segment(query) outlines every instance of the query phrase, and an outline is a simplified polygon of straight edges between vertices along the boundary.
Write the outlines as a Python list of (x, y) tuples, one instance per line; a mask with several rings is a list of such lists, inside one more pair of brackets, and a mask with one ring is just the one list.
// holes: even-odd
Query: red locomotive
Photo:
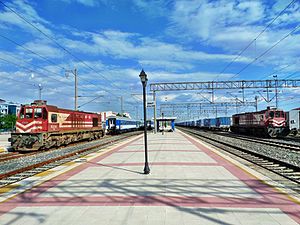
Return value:
[(47, 149), (51, 147), (56, 147), (69, 144), (69, 143), (84, 140), (93, 140), (104, 136), (104, 131), (102, 127), (101, 115), (100, 114), (69, 110), (46, 104), (46, 101), (37, 100), (30, 105), (23, 105), (20, 110), (16, 125), (16, 132), (11, 134), (11, 144), (14, 149), (20, 151), (30, 151), (43, 149)]
[(243, 133), (250, 134), (258, 136), (273, 137), (285, 136), (288, 134), (289, 130), (286, 123), (286, 113), (282, 110), (276, 109), (272, 109), (268, 107), (268, 109), (257, 112), (252, 112), (232, 115), (232, 122), (231, 131), (235, 133)]

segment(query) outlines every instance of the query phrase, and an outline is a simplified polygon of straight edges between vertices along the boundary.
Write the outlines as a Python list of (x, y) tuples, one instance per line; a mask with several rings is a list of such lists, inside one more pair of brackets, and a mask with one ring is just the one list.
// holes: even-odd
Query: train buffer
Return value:
[(128, 140), (118, 143), (85, 157), (86, 160), (70, 162), (19, 182), (0, 191), (0, 218), (1, 224), (61, 224), (117, 224), (121, 225), (128, 224), (132, 225), (151, 224), (256, 224), (300, 224), (300, 201), (294, 196), (283, 193), (278, 189), (272, 187), (264, 176), (196, 139), (178, 130), (174, 132), (168, 132), (163, 135), (149, 133), (148, 142), (149, 158), (151, 173), (147, 175), (143, 175), (144, 155), (143, 136), (132, 137)]

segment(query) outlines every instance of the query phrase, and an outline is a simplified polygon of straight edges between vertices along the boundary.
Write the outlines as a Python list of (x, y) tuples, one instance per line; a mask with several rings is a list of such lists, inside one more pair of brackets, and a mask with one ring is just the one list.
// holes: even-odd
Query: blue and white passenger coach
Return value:
[(131, 119), (126, 117), (114, 116), (109, 116), (108, 118), (107, 116), (106, 123), (107, 133), (110, 134), (115, 134), (132, 131), (139, 129), (140, 125), (141, 127), (141, 123), (140, 121)]

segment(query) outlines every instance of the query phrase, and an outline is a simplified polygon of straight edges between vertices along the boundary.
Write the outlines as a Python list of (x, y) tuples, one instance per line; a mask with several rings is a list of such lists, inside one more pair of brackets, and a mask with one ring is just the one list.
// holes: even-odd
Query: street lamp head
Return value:
[(143, 69), (141, 70), (143, 71), (141, 71), (139, 76), (143, 85), (146, 85), (148, 80), (147, 78), (147, 74), (145, 73)]

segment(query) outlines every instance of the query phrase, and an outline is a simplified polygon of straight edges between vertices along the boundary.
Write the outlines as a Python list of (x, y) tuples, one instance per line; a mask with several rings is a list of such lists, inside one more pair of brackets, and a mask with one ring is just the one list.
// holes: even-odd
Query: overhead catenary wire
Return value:
[(292, 0), (288, 5), (275, 16), (271, 22), (267, 24), (267, 25), (253, 40), (240, 51), (236, 57), (232, 60), (222, 69), (220, 73), (217, 77), (216, 79), (222, 74), (238, 59), (251, 45), (257, 41), (257, 39), (271, 26), (284, 12), (297, 0)]
[(64, 70), (64, 68), (59, 65), (46, 57), (43, 56), (38, 53), (35, 52), (28, 48), (23, 45), (22, 45), (8, 37), (4, 36), (5, 35), (0, 34), (0, 38), (1, 37), (14, 44), (35, 55), (47, 62), (51, 64)]
[[(17, 46), (18, 46), (31, 53), (37, 56), (46, 62), (47, 62), (65, 71), (65, 68), (59, 65), (46, 57), (43, 56), (38, 53), (37, 53), (26, 47), (25, 47), (17, 42), (1, 34), (0, 33), (0, 37), (1, 37), (14, 44)], [(96, 85), (90, 82), (89, 83), (91, 84), (96, 87), (97, 87)], [(83, 78), (78, 76), (79, 79), (84, 80)], [(111, 94), (110, 92), (107, 93)], [(56, 75), (58, 74), (56, 73), (55, 73)], [(53, 73), (52, 71), (51, 73)]]
[[(0, 60), (11, 64), (19, 68), (23, 68), (24, 70), (29, 72), (30, 74), (32, 71), (32, 70), (26, 67), (10, 61), (2, 58), (0, 56)], [(4, 78), (8, 79), (13, 80), (19, 83), (24, 83), (24, 84), (33, 86), (37, 87), (37, 85), (35, 84), (31, 84), (27, 82), (17, 80), (12, 78), (6, 77)], [(66, 96), (70, 96), (71, 95), (63, 94)], [(54, 78), (51, 78), (58, 81), (60, 81)], [(56, 92), (60, 92), (62, 91), (58, 91)]]
[[(108, 79), (103, 75), (99, 73), (100, 72), (96, 70), (81, 59), (70, 51), (64, 47), (55, 39), (49, 35), (47, 34), (39, 28), (17, 12), (2, 1), (0, 0), (0, 2), (4, 7), (8, 9), (24, 21), (42, 34), (47, 38), (57, 45), (58, 47), (62, 49), (67, 53), (84, 65), (86, 67), (90, 69), (99, 75), (105, 80), (109, 82), (109, 85), (123, 91), (125, 91), (126, 90), (122, 89), (111, 83), (112, 81)], [(117, 96), (112, 92), (105, 90), (107, 92), (115, 96)], [(91, 82), (87, 81), (89, 83), (93, 85), (95, 85)]]
[(274, 48), (280, 43), (288, 37), (298, 29), (300, 25), (297, 25), (294, 29), (287, 34), (279, 40), (265, 51), (262, 53), (257, 57), (247, 64), (238, 72), (233, 76), (230, 78), (232, 79), (239, 75), (240, 74), (246, 69), (260, 58), (267, 54), (269, 52)]
[[(38, 74), (42, 74), (40, 75), (45, 76), (55, 81), (71, 86), (73, 86), (72, 84), (62, 81), (48, 75), (47, 75), (35, 70), (32, 70), (32, 69), (21, 65), (11, 61), (7, 59), (4, 59), (0, 57), (0, 61), (1, 60), (5, 62), (9, 63), (19, 68), (25, 69), (26, 70), (32, 73), (33, 72)], [(33, 66), (52, 74), (60, 76), (60, 74), (56, 73), (42, 67), (29, 62), (27, 62), (25, 61), (26, 64)], [(20, 60), (17, 57), (9, 55), (11, 56), (8, 57), (11, 57), (17, 60)]]

